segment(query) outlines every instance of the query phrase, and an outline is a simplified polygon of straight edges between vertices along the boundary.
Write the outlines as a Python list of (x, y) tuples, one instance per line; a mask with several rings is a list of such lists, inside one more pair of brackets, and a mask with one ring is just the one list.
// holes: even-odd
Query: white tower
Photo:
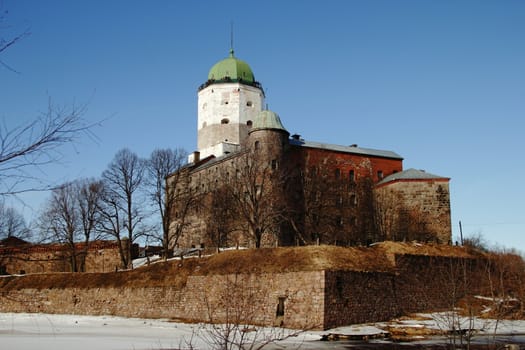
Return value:
[[(253, 72), (247, 63), (234, 57), (233, 49), (231, 49), (229, 57), (218, 62), (210, 69), (207, 82), (200, 86), (198, 94), (198, 143), (197, 147), (201, 158), (211, 155), (219, 156), (233, 152), (239, 149), (240, 145), (247, 136), (255, 118), (262, 110), (264, 103), (264, 93), (260, 84), (255, 80)], [(188, 161), (192, 162), (196, 160), (193, 154)]]

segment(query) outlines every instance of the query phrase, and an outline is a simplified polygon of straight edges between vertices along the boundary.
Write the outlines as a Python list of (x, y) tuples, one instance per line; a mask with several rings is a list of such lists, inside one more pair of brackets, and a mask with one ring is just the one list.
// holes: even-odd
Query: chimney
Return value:
[(193, 162), (196, 163), (200, 161), (200, 152), (198, 151), (194, 151), (193, 154)]

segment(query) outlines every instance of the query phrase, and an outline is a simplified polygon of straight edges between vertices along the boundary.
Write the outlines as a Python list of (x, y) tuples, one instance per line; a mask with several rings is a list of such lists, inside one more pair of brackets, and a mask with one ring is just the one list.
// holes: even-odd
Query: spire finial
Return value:
[(233, 41), (233, 19), (230, 23), (230, 57), (232, 57), (234, 56)]

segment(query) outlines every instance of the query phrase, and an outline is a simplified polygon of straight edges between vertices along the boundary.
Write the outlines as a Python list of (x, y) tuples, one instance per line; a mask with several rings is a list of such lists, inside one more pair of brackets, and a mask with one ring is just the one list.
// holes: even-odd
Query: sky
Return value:
[[(0, 117), (4, 125), (11, 128), (35, 119), (48, 105), (49, 100), (59, 106), (85, 105), (84, 119), (96, 125), (91, 129), (95, 137), (84, 135), (73, 145), (65, 145), (61, 150), (62, 158), (59, 163), (39, 170), (40, 176), (51, 183), (58, 184), (82, 177), (99, 177), (119, 149), (126, 147), (146, 158), (156, 148), (183, 148), (190, 152), (196, 149), (197, 109), (197, 87), (206, 81), (208, 72), (214, 63), (228, 56), (232, 21), (235, 55), (248, 63), (265, 90), (268, 107), (279, 114), (284, 125), (291, 134), (297, 133), (307, 140), (395, 151), (404, 158), (404, 169), (414, 168), (450, 178), (451, 209), (454, 241), (458, 239), (460, 220), (464, 236), (482, 235), (488, 243), (525, 252), (525, 188), (523, 184), (525, 140), (525, 1), (386, 0), (350, 1), (132, 1), (0, 0), (0, 9), (7, 12), (0, 33), (4, 37), (27, 30), (32, 34), (1, 54), (0, 59), (19, 73), (0, 67)], [(36, 219), (49, 193), (29, 193), (14, 202), (29, 220)]]

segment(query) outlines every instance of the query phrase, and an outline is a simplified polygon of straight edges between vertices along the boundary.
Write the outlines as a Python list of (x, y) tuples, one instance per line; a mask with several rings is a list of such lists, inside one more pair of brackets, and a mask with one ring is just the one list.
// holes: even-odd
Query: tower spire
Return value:
[(230, 23), (230, 53), (230, 57), (232, 57), (234, 56), (233, 41), (233, 19)]

